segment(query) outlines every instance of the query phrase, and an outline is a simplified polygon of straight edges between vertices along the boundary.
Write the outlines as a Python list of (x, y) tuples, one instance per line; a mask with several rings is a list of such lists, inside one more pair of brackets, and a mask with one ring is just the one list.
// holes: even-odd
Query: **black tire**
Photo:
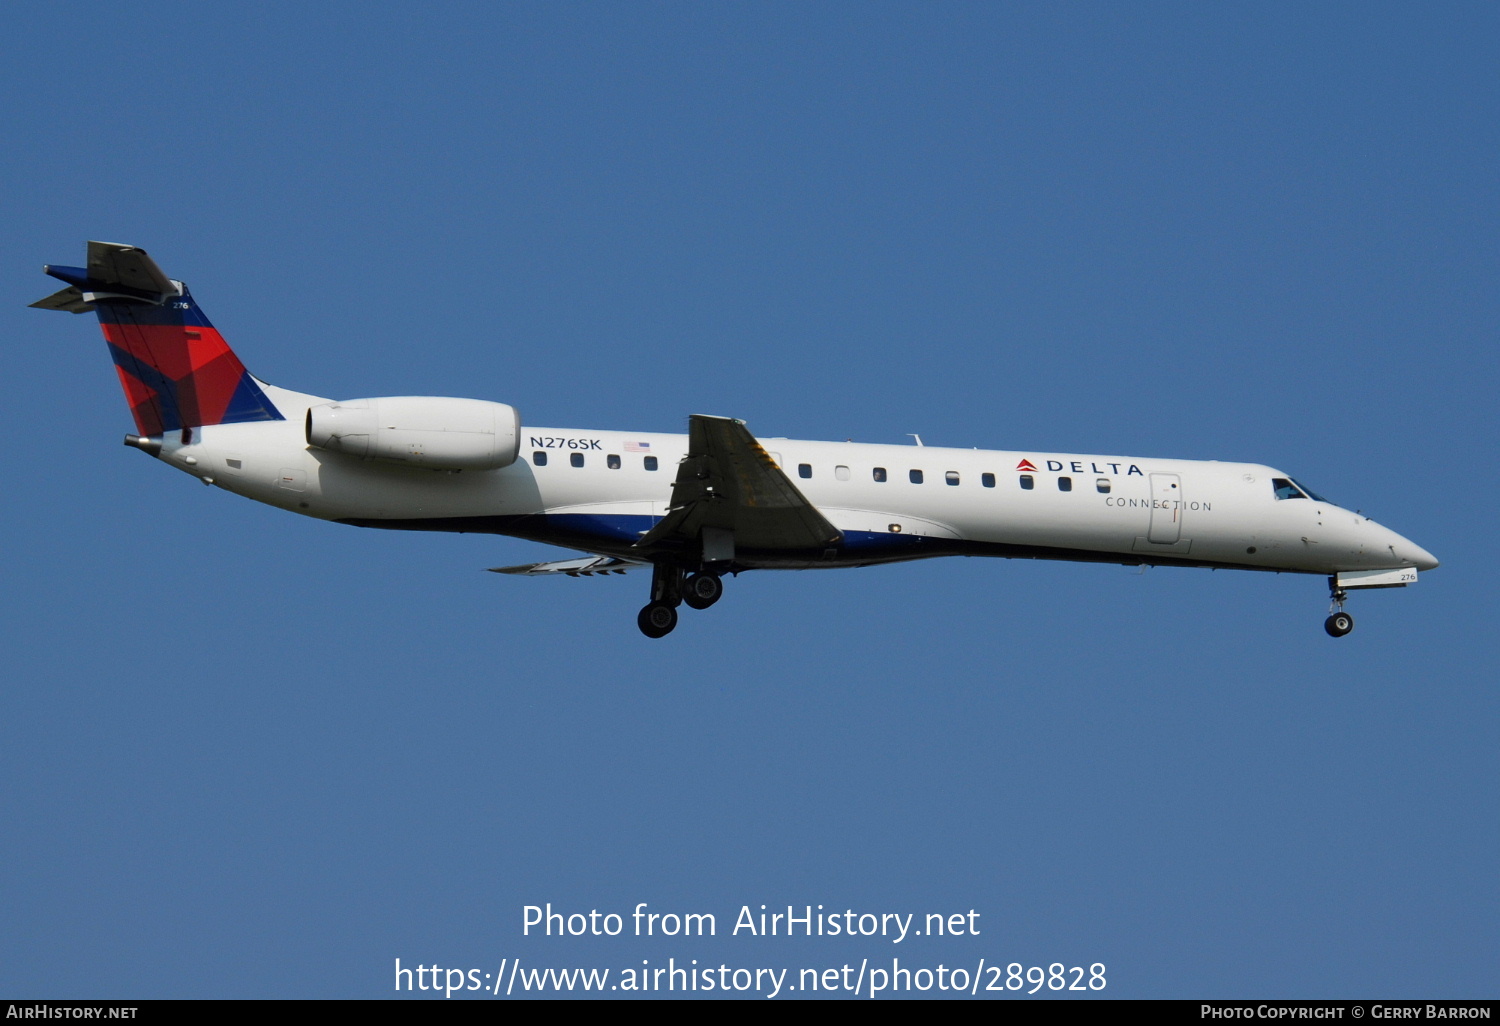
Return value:
[(656, 602), (643, 607), (638, 616), (638, 627), (644, 635), (650, 638), (660, 638), (670, 633), (677, 626), (678, 615), (674, 607), (665, 603)]
[(1352, 616), (1342, 611), (1329, 616), (1325, 622), (1325, 631), (1331, 636), (1336, 638), (1345, 636), (1353, 630), (1354, 620)]
[(722, 597), (723, 587), (721, 578), (717, 575), (709, 573), (699, 573), (689, 576), (684, 582), (682, 592), (682, 600), (692, 608), (701, 610), (710, 607)]

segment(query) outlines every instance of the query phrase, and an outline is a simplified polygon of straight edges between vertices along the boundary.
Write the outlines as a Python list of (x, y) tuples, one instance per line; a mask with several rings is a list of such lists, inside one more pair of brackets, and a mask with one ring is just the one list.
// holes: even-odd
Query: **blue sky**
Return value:
[[(681, 964), (820, 969), (845, 965), (1107, 964), (1109, 997), (1495, 997), (1500, 925), (1493, 564), (1495, 422), (1499, 14), (1488, 4), (878, 4), (140, 5), (130, 7), (12, 3), (0, 43), (6, 432), (7, 682), (0, 692), (0, 993), (12, 997), (379, 997), (392, 993), (394, 961), (468, 969)], [(87, 238), (139, 244), (184, 281), (255, 374), (321, 395), (459, 394), (516, 404), (529, 425), (680, 431), (691, 412), (739, 416), (761, 435), (1024, 449), (1269, 462), (1417, 541), (1444, 561), (1415, 588), (1356, 595), (1354, 635), (1328, 639), (1321, 578), (960, 559), (838, 573), (749, 574), (661, 643), (636, 633), (642, 580), (521, 580), (479, 572), (555, 551), (511, 539), (363, 531), (294, 518), (199, 485), (118, 444), (131, 424), (94, 322), (24, 309), (50, 290), (41, 263), (79, 264)], [(741, 905), (981, 915), (979, 936), (887, 940), (728, 936)], [(719, 936), (688, 940), (523, 937), (523, 906), (715, 913)]]

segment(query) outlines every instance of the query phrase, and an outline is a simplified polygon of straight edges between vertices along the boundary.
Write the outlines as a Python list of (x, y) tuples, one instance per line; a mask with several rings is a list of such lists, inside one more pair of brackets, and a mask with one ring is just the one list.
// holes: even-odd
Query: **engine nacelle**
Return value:
[(495, 470), (515, 462), (520, 448), (520, 414), (512, 406), (483, 400), (419, 396), (403, 396), (340, 401), (310, 408), (306, 418), (306, 440), (310, 446), (363, 459), (389, 461), (436, 470)]

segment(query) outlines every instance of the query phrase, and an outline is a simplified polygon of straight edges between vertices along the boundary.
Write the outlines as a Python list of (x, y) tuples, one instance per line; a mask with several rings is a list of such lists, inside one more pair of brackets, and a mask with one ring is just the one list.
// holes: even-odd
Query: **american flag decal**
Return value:
[(627, 441), (624, 447), (626, 452), (635, 453), (650, 452), (650, 443), (646, 442)]

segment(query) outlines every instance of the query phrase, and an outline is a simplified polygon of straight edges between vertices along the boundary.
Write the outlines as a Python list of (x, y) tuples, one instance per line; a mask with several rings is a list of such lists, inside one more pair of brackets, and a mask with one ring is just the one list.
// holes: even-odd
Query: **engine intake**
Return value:
[(519, 413), (508, 405), (483, 400), (419, 396), (354, 399), (309, 408), (306, 419), (306, 441), (310, 446), (367, 460), (389, 461), (436, 470), (495, 470), (509, 465), (517, 459), (520, 443)]

